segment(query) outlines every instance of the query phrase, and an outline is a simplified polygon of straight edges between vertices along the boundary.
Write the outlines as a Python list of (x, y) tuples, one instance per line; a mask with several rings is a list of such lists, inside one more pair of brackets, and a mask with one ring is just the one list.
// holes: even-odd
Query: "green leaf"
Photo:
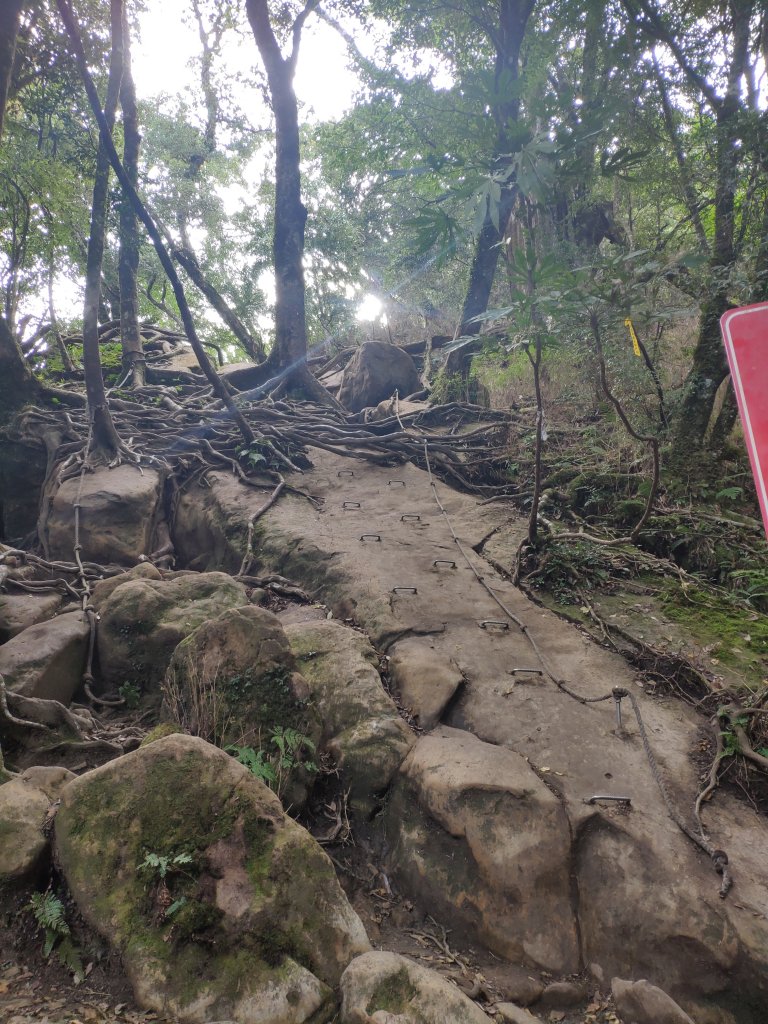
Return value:
[(187, 904), (187, 898), (182, 896), (171, 903), (165, 911), (165, 918), (172, 918), (181, 908)]

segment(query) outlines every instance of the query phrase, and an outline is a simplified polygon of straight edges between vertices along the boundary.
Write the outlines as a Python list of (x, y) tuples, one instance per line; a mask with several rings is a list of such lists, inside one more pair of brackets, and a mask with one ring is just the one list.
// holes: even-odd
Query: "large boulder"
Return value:
[(50, 699), (68, 705), (81, 683), (86, 661), (90, 629), (88, 619), (80, 610), (64, 613), (48, 621), (28, 627), (0, 647), (0, 672), (8, 688), (27, 697)]
[(49, 768), (40, 767), (30, 769), (0, 786), (0, 882), (11, 882), (34, 875), (43, 863), (48, 843), (43, 833), (42, 827), (51, 803), (58, 797), (64, 785), (76, 777), (64, 768), (55, 767)]
[(163, 580), (163, 575), (157, 567), (150, 561), (144, 561), (126, 570), (98, 581), (92, 586), (91, 595), (91, 603), (96, 610), (100, 611), (101, 607), (116, 589), (124, 584), (138, 580)]
[(393, 682), (405, 707), (409, 709), (422, 729), (429, 731), (438, 723), (443, 713), (464, 681), (462, 673), (453, 659), (435, 648), (434, 644), (423, 638), (416, 637), (401, 640), (391, 648), (390, 667)]
[(56, 490), (49, 502), (44, 501), (39, 526), (39, 533), (47, 558), (72, 561), (75, 542), (74, 504), (79, 501), (80, 509), (79, 537), (83, 560), (101, 563), (133, 564), (143, 555), (151, 554), (154, 532), (161, 509), (163, 478), (157, 470), (143, 467), (141, 471), (135, 466), (124, 464), (113, 468), (100, 467), (80, 478), (79, 474), (63, 482)]
[(65, 787), (56, 821), (56, 846), (62, 870), (83, 917), (119, 951), (139, 1005), (196, 1024), (219, 1019), (245, 1024), (323, 1024), (334, 1015), (333, 991), (349, 961), (370, 948), (363, 926), (344, 896), (329, 859), (306, 831), (284, 814), (277, 797), (232, 757), (198, 738), (173, 734), (90, 772)]
[(245, 587), (225, 574), (216, 572), (183, 576), (170, 579), (134, 579), (119, 586), (100, 604), (100, 623), (98, 633), (98, 650), (101, 679), (107, 687), (118, 688), (123, 682), (131, 682), (145, 691), (156, 689), (162, 680), (176, 646), (206, 620), (217, 617), (222, 611), (247, 604)]
[[(300, 807), (306, 799), (315, 766), (313, 757), (321, 737), (320, 720), (310, 700), (310, 689), (305, 679), (296, 671), (294, 658), (280, 620), (270, 612), (252, 605), (233, 609), (203, 623), (178, 645), (172, 657), (164, 685), (165, 709), (170, 717), (192, 733), (224, 746), (231, 744), (259, 751), (271, 762), (277, 779), (272, 781), (288, 805)], [(294, 749), (281, 751), (277, 743), (286, 743)]]
[(325, 744), (334, 756), (350, 795), (352, 809), (367, 814), (375, 807), (377, 796), (385, 790), (417, 738), (400, 716), (392, 700), (383, 688), (377, 667), (378, 656), (365, 635), (332, 620), (320, 620), (286, 625), (286, 632), (303, 674), (310, 684), (313, 701), (322, 720)]
[(42, 827), (50, 802), (42, 791), (25, 785), (17, 778), (0, 786), (0, 883), (16, 880), (33, 874), (41, 863), (47, 844)]
[(645, 980), (633, 982), (614, 977), (611, 987), (617, 1010), (624, 1024), (694, 1024), (692, 1018), (669, 996), (662, 990)]
[(340, 402), (352, 412), (358, 412), (364, 408), (374, 406), (392, 395), (396, 389), (402, 399), (417, 391), (420, 386), (419, 376), (411, 356), (403, 350), (391, 344), (377, 341), (363, 343), (354, 355), (345, 368), (338, 397)]
[(387, 952), (369, 952), (353, 960), (344, 972), (341, 981), (342, 1001), (341, 1024), (444, 1024), (488, 1024), (488, 1016), (454, 985), (437, 973), (395, 953)]
[(580, 962), (571, 891), (571, 840), (568, 820), (558, 798), (541, 782), (523, 757), (512, 750), (484, 742), (463, 731), (442, 727), (417, 741), (394, 783), (386, 809), (390, 870), (406, 893), (436, 914), (499, 955), (565, 974), (579, 969)]
[(30, 626), (43, 622), (52, 617), (59, 611), (63, 602), (62, 594), (52, 592), (48, 593), (0, 593), (0, 645)]

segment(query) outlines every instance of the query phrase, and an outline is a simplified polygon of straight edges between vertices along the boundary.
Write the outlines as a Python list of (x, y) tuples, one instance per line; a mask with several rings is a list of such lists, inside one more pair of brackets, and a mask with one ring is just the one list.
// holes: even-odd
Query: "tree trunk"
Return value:
[[(119, 281), (120, 287), (120, 331), (124, 374), (130, 374), (132, 387), (143, 387), (146, 381), (146, 366), (139, 324), (137, 278), (140, 241), (137, 218), (128, 196), (123, 193), (119, 205), (120, 227)], [(123, 16), (123, 64), (120, 91), (120, 101), (123, 114), (123, 166), (130, 181), (135, 189), (138, 179), (138, 165), (140, 141), (136, 96), (131, 67), (129, 26), (125, 10)]]
[(293, 83), (301, 31), (305, 19), (318, 4), (320, 0), (309, 0), (294, 23), (292, 51), (287, 58), (283, 58), (270, 21), (267, 0), (247, 0), (247, 12), (257, 46), (266, 70), (272, 107), (275, 119), (276, 145), (276, 187), (273, 247), (276, 288), (275, 321), (275, 344), (265, 365), (270, 371), (279, 372), (288, 386), (304, 388), (316, 395), (316, 382), (307, 368), (307, 344), (303, 258), (307, 211), (301, 200), (300, 157), (298, 109)]
[(130, 199), (137, 215), (149, 234), (162, 267), (172, 286), (185, 331), (195, 353), (198, 363), (209, 382), (215, 395), (222, 403), (238, 427), (246, 444), (252, 444), (255, 438), (252, 430), (235, 404), (226, 386), (213, 367), (198, 337), (181, 282), (156, 226), (126, 174), (113, 143), (107, 120), (101, 107), (96, 89), (88, 69), (87, 61), (77, 23), (68, 0), (56, 0), (56, 4), (71, 42), (90, 105), (100, 130), (100, 137), (121, 186)]
[[(94, 182), (86, 270), (83, 324), (83, 361), (88, 409), (93, 432), (92, 447), (113, 458), (119, 449), (119, 440), (109, 413), (100, 360), (98, 318), (106, 227), (110, 162), (104, 141), (100, 138)], [(111, 136), (119, 95), (122, 70), (122, 0), (111, 0), (111, 18), (112, 42), (106, 100), (104, 106), (105, 116)]]
[[(474, 336), (480, 333), (480, 324), (470, 321), (487, 310), (495, 277), (503, 235), (514, 201), (514, 182), (503, 185), (498, 219), (499, 231), (488, 211), (476, 243), (463, 307), (459, 334), (466, 336)], [(519, 57), (527, 23), (533, 11), (534, 0), (502, 0), (499, 4), (499, 23), (491, 37), (496, 48), (494, 73), (495, 95), (502, 94), (501, 80), (508, 75), (516, 82), (519, 76)], [(494, 169), (501, 167), (510, 152), (508, 126), (519, 119), (519, 99), (515, 97), (506, 101), (498, 101), (492, 109), (496, 126), (496, 138), (492, 162)], [(475, 346), (469, 346), (450, 352), (444, 368), (448, 374), (460, 373), (463, 379), (467, 378)]]
[[(38, 397), (41, 390), (24, 359), (17, 341), (5, 319), (0, 315), (0, 422), (6, 422), (15, 410)], [(20, 16), (24, 0), (7, 0), (0, 22), (0, 140), (2, 136), (5, 111), (13, 66)]]
[(717, 109), (717, 174), (714, 209), (715, 232), (710, 269), (715, 291), (705, 299), (701, 312), (698, 336), (691, 369), (687, 377), (673, 444), (673, 460), (686, 460), (693, 449), (701, 447), (709, 424), (717, 391), (729, 371), (719, 326), (720, 317), (732, 306), (722, 281), (735, 258), (734, 245), (734, 213), (740, 152), (736, 145), (739, 112), (736, 100), (728, 96)]
[(20, 17), (24, 4), (24, 0), (5, 0), (0, 18), (0, 141), (2, 137), (5, 112), (13, 68)]

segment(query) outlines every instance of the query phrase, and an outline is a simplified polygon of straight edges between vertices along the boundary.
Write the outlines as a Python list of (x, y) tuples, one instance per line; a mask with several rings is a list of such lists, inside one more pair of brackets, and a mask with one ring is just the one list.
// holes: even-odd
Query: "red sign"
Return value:
[(731, 310), (722, 316), (720, 324), (754, 477), (765, 529), (768, 535), (768, 367), (768, 302)]

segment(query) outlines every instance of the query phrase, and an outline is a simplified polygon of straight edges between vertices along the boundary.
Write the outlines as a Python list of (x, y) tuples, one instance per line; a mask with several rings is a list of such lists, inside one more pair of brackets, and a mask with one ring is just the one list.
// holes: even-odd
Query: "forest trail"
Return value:
[[(374, 945), (425, 962), (464, 986), (485, 978), (493, 995), (479, 995), (492, 1008), (501, 994), (565, 1024), (616, 1020), (608, 993), (614, 979), (649, 980), (684, 1005), (696, 1024), (762, 1024), (768, 989), (768, 870), (764, 862), (767, 826), (760, 809), (723, 788), (704, 806), (705, 846), (726, 851), (735, 885), (724, 899), (712, 859), (674, 824), (654, 773), (662, 780), (677, 815), (694, 831), (693, 804), (711, 763), (713, 726), (693, 706), (678, 699), (586, 632), (530, 599), (491, 556), (506, 560), (526, 533), (526, 523), (501, 504), (458, 491), (410, 461), (386, 465), (310, 447), (311, 468), (284, 476), (287, 487), (265, 512), (275, 483), (245, 487), (233, 473), (210, 469), (177, 491), (170, 530), (181, 574), (167, 574), (190, 589), (191, 607), (202, 608), (204, 585), (195, 571), (240, 574), (251, 523), (251, 574), (279, 573), (308, 591), (313, 602), (272, 600), (305, 679), (325, 671), (331, 689), (343, 694), (364, 666), (403, 735), (383, 789), (373, 786), (364, 804), (348, 800), (355, 844), (328, 847)], [(40, 985), (23, 964), (1, 963), (0, 1004), (15, 1012), (13, 1024), (25, 1024), (49, 1001), (69, 1009), (60, 970), (48, 966)], [(99, 963), (78, 997), (99, 1021), (144, 1021), (130, 999), (122, 971)], [(333, 779), (317, 800), (338, 799), (355, 778), (336, 737), (356, 735), (362, 757), (389, 758), (387, 730), (372, 729), (364, 742), (355, 726), (328, 734)], [(325, 643), (332, 632), (341, 648), (355, 648), (353, 629), (366, 634), (374, 649), (329, 671)], [(112, 520), (108, 514), (87, 514), (81, 525), (85, 545), (99, 543)], [(411, 732), (378, 686), (377, 665)], [(162, 483), (152, 478), (147, 508), (160, 500)], [(636, 701), (647, 736), (650, 757), (632, 706)], [(620, 726), (612, 690), (624, 692)], [(29, 920), (28, 948), (38, 943)], [(148, 482), (127, 466), (129, 480)], [(66, 527), (68, 505), (55, 522)], [(98, 636), (110, 636), (105, 617)], [(247, 599), (259, 604), (258, 587)]]
[[(411, 658), (416, 644), (424, 657), (457, 664), (464, 681), (441, 715), (441, 724), (471, 732), (482, 740), (517, 752), (563, 805), (571, 835), (571, 905), (578, 945), (577, 962), (562, 961), (571, 970), (602, 964), (608, 975), (649, 976), (673, 991), (691, 987), (713, 993), (745, 969), (754, 942), (768, 940), (766, 824), (754, 808), (720, 791), (702, 813), (711, 844), (728, 852), (736, 885), (724, 901), (718, 894), (720, 880), (709, 858), (671, 822), (627, 700), (623, 700), (623, 730), (618, 733), (613, 699), (584, 705), (561, 690), (548, 676), (532, 644), (477, 579), (476, 573), (530, 634), (553, 675), (587, 700), (608, 695), (615, 686), (635, 694), (655, 758), (678, 811), (693, 827), (692, 808), (701, 783), (695, 757), (705, 734), (706, 719), (672, 696), (647, 692), (640, 672), (553, 613), (536, 605), (480, 555), (485, 539), (503, 529), (522, 535), (524, 523), (509, 523), (508, 512), (435, 481), (436, 492), (448, 515), (441, 514), (427, 473), (413, 465), (382, 467), (312, 450), (313, 469), (288, 481), (322, 501), (318, 509), (298, 495), (288, 494), (259, 521), (255, 546), (259, 570), (273, 569), (297, 579), (341, 618), (365, 630), (378, 650), (395, 660), (404, 640)], [(214, 501), (229, 523), (243, 524), (264, 499), (223, 474), (212, 474), (213, 489), (185, 496), (178, 511), (177, 537), (199, 535), (200, 504)], [(629, 797), (631, 804), (587, 800), (601, 794)], [(198, 550), (195, 568), (217, 568)]]

